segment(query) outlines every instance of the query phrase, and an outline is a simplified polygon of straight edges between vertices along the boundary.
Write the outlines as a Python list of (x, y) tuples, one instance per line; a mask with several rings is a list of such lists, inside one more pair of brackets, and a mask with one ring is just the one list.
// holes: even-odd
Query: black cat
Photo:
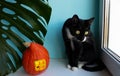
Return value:
[[(101, 62), (100, 57), (100, 53), (98, 51), (96, 47), (94, 38), (91, 31), (90, 30), (90, 26), (94, 19), (95, 18), (91, 18), (87, 20), (80, 19), (77, 15), (73, 15), (73, 17), (66, 20), (63, 26), (62, 32), (65, 45), (67, 55), (68, 59), (68, 63), (67, 67), (72, 69), (73, 70), (77, 69), (78, 67), (81, 68), (81, 67), (86, 70), (89, 71), (98, 71), (103, 69), (104, 68), (104, 64)], [(81, 62), (85, 62), (81, 64), (80, 64)]]

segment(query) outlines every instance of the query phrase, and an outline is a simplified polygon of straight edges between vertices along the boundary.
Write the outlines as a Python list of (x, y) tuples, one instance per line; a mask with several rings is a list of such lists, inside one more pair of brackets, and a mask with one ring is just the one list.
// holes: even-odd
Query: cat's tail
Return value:
[(105, 66), (102, 62), (98, 61), (100, 62), (92, 63), (87, 63), (81, 67), (85, 70), (90, 71), (91, 71), (91, 72), (103, 70), (105, 67)]

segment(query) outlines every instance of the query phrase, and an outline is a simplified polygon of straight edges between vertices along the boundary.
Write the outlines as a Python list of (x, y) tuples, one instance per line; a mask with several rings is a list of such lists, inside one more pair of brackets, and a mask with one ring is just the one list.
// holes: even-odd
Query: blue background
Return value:
[(64, 23), (66, 19), (71, 17), (75, 14), (77, 14), (80, 18), (85, 19), (92, 18), (90, 17), (95, 17), (95, 19), (93, 23), (92, 22), (92, 27), (91, 29), (94, 34), (94, 35), (96, 39), (96, 41), (98, 40), (99, 32), (98, 33), (99, 27), (99, 0), (49, 0), (49, 4), (52, 8), (52, 13), (50, 21), (48, 27), (48, 31), (45, 38), (45, 42), (44, 45), (47, 49), (49, 53), (51, 58), (65, 58), (66, 56), (65, 52), (65, 48), (62, 36), (62, 32), (61, 32), (63, 24)]

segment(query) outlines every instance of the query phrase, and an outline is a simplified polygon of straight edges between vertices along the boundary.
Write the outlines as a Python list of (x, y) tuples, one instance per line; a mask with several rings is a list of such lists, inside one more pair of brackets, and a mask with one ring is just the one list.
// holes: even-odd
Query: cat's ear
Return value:
[(75, 14), (74, 16), (73, 14), (72, 21), (76, 23), (79, 22), (79, 17)]
[(85, 22), (86, 28), (90, 28), (91, 23), (92, 23), (95, 18), (93, 17), (87, 20), (85, 20)]
[(88, 18), (87, 22), (90, 26), (91, 24), (95, 18), (93, 17), (89, 19)]

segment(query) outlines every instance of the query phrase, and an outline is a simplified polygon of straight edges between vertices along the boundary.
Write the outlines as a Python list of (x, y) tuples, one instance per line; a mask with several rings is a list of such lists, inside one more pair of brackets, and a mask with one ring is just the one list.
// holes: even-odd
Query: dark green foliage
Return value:
[(44, 38), (46, 34), (47, 30), (46, 28), (50, 18), (51, 12), (51, 8), (48, 4), (48, 0), (0, 0), (0, 69), (0, 76), (3, 76), (12, 72), (15, 72), (21, 65), (21, 60), (22, 54), (25, 49), (23, 42), (30, 41), (34, 41), (38, 43), (43, 44), (44, 42)]

